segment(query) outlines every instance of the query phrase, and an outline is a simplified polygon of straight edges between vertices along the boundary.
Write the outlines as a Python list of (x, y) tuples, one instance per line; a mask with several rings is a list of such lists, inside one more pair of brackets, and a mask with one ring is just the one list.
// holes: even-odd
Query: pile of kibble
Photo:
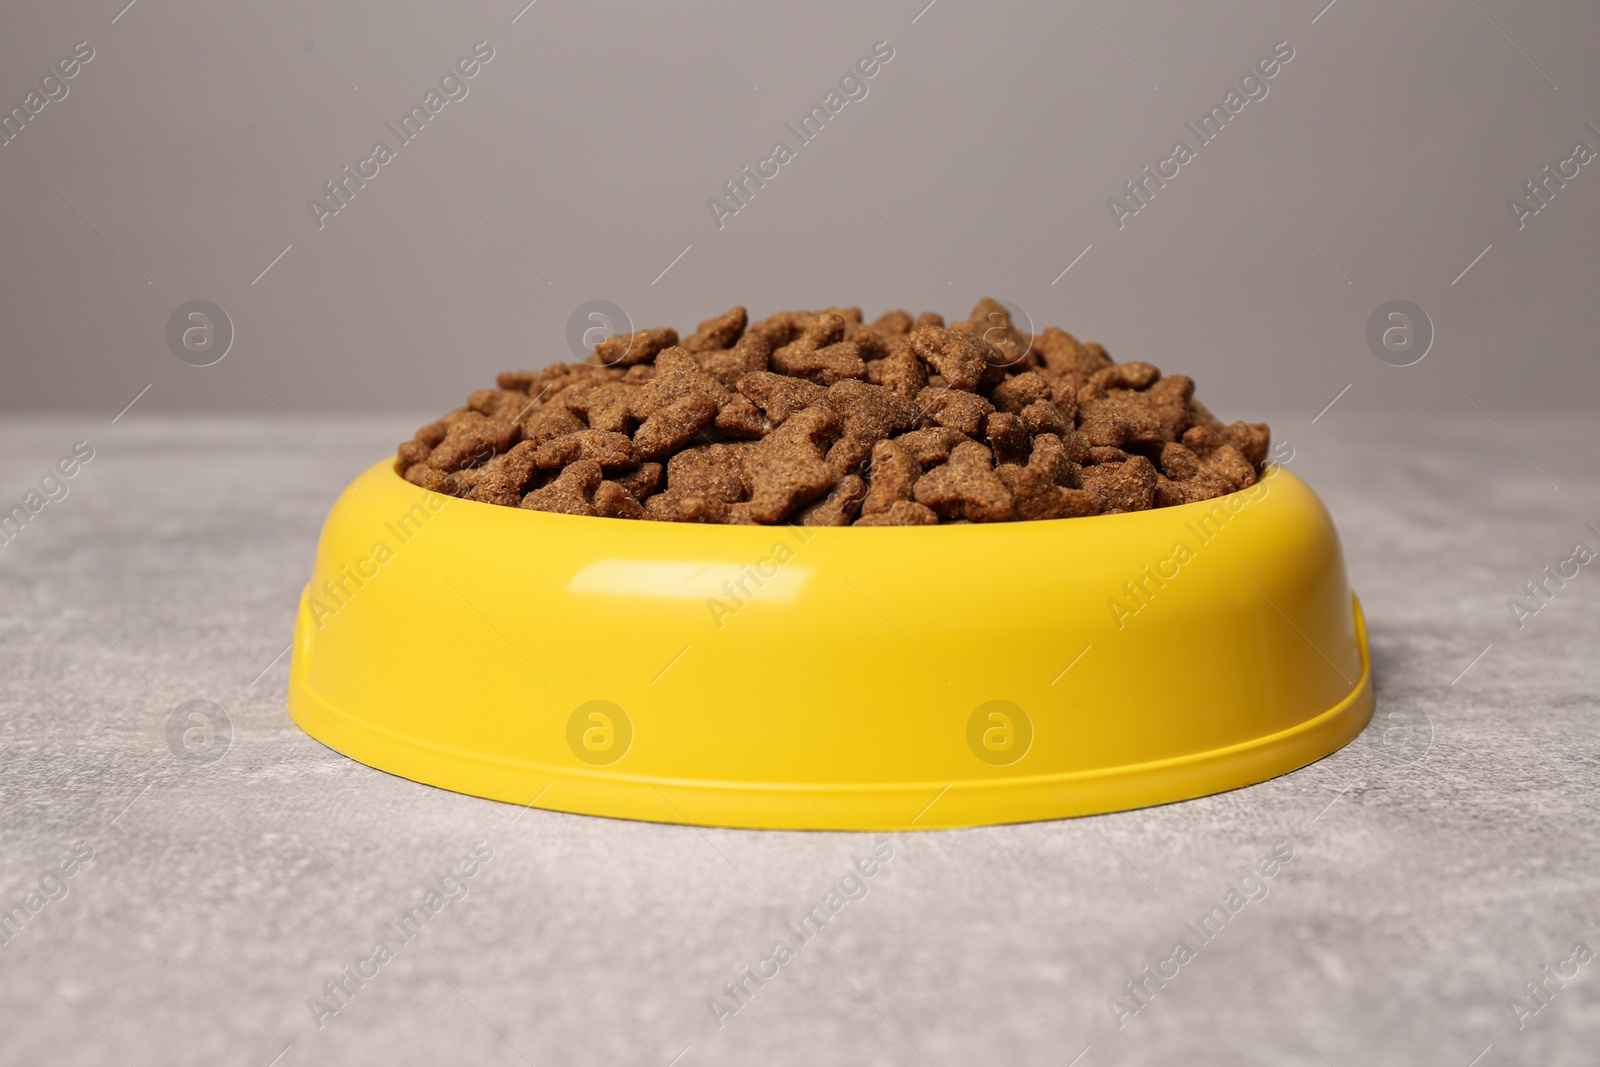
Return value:
[(1270, 434), (1265, 424), (1223, 424), (1193, 397), (1194, 382), (1143, 362), (1114, 363), (1098, 343), (1084, 344), (1054, 326), (1032, 336), (1018, 330), (1002, 304), (984, 299), (966, 321), (948, 324), (935, 313), (888, 312), (868, 325), (857, 308), (780, 312), (749, 325), (742, 306), (704, 322), (686, 338), (665, 326), (612, 337), (598, 344), (587, 363), (499, 374), (498, 388), (474, 392), (464, 407), (420, 430), (398, 449), (398, 471), (410, 482), (435, 492), (493, 504), (585, 516), (731, 524), (898, 525), (1050, 519), (1135, 511), (1205, 500), (1254, 485), (1267, 455)]

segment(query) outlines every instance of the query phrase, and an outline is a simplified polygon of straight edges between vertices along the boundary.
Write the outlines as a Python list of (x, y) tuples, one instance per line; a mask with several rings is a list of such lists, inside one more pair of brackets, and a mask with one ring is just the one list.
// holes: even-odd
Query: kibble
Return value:
[(1002, 304), (985, 298), (967, 318), (949, 322), (935, 312), (890, 311), (867, 323), (856, 306), (780, 312), (752, 322), (742, 306), (704, 320), (686, 337), (665, 326), (602, 340), (586, 363), (501, 373), (494, 388), (472, 392), (463, 407), (423, 427), (397, 450), (396, 471), (427, 490), (490, 504), (582, 516), (700, 523), (900, 526), (1061, 519), (1188, 504), (1233, 493), (1257, 483), (1271, 448), (1266, 424), (1223, 423), (1194, 397), (1194, 381), (1143, 361), (1114, 362), (1103, 347), (1051, 326), (1031, 336), (1018, 328)]
[(1014, 511), (1014, 496), (996, 473), (991, 450), (975, 441), (965, 441), (955, 447), (946, 463), (924, 474), (917, 482), (914, 491), (915, 499), (946, 519), (963, 519), (973, 522), (995, 522), (1012, 519)]

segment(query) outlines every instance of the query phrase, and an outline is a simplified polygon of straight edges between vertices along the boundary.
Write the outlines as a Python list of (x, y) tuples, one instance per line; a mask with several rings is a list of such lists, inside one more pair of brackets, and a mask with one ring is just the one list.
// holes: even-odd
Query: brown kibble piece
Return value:
[(455, 495), (455, 488), (453, 477), (425, 464), (415, 464), (403, 473), (405, 480), (427, 490), (448, 495)]
[(1160, 455), (1160, 467), (1163, 474), (1176, 481), (1186, 481), (1197, 476), (1203, 469), (1199, 457), (1192, 451), (1181, 443), (1172, 442), (1164, 445)]
[(731, 438), (753, 440), (763, 438), (775, 425), (763, 412), (741, 394), (721, 408), (715, 420), (716, 429)]
[(885, 337), (909, 334), (915, 324), (913, 319), (905, 310), (894, 310), (885, 313), (872, 322), (870, 327)]
[(427, 465), (435, 469), (447, 473), (469, 466), (476, 466), (486, 462), (499, 452), (506, 451), (517, 438), (516, 425), (508, 421), (490, 418), (474, 411), (467, 411), (451, 417), (445, 437), (429, 454)]
[(1055, 406), (1065, 422), (1070, 426), (1076, 425), (1080, 410), (1077, 392), (1071, 383), (1071, 379), (1052, 375), (1047, 372), (1041, 372), (1051, 383), (1053, 395), (1051, 403)]
[(603, 474), (598, 463), (588, 460), (579, 460), (566, 468), (550, 483), (527, 494), (522, 500), (520, 506), (526, 509), (576, 515), (595, 515), (595, 510), (590, 498), (603, 479)]
[(1205, 425), (1196, 425), (1186, 432), (1182, 439), (1182, 443), (1199, 457), (1203, 458), (1227, 442), (1222, 427), (1213, 428)]
[(1093, 448), (1078, 430), (1070, 430), (1060, 436), (1067, 456), (1073, 462), (1081, 465), (1093, 462), (1092, 454)]
[(827, 392), (827, 403), (842, 416), (842, 432), (844, 436), (876, 442), (892, 435), (912, 430), (922, 422), (922, 411), (916, 404), (892, 394), (888, 390), (859, 381), (848, 380), (836, 383)]
[(783, 521), (798, 507), (826, 492), (834, 483), (834, 475), (822, 457), (795, 445), (768, 445), (764, 442), (761, 451), (746, 460), (746, 469), (753, 486), (750, 513), (759, 523), (775, 523)]
[(997, 464), (1010, 464), (1026, 462), (1031, 448), (1030, 436), (1019, 415), (1003, 412), (996, 412), (988, 417), (986, 427), (988, 442)]
[(799, 347), (800, 341), (773, 353), (771, 366), (781, 373), (802, 378), (827, 386), (846, 379), (864, 379), (867, 373), (867, 368), (860, 345), (849, 340), (814, 349)]
[(593, 496), (593, 505), (596, 515), (606, 518), (644, 519), (648, 516), (644, 508), (627, 489), (613, 481), (603, 481), (596, 489)]
[(660, 485), (664, 475), (663, 464), (651, 462), (642, 464), (636, 469), (616, 476), (611, 480), (624, 489), (637, 500), (641, 502), (656, 491)]
[(688, 491), (677, 491), (670, 489), (647, 498), (643, 505), (648, 518), (663, 521), (719, 524), (726, 521), (729, 505), (716, 497)]
[(512, 371), (502, 372), (496, 376), (497, 386), (503, 390), (513, 390), (527, 393), (530, 385), (537, 379), (540, 372), (531, 370), (524, 371)]
[(843, 340), (846, 323), (845, 317), (833, 311), (826, 311), (814, 316), (802, 329), (798, 336), (788, 345), (779, 347), (774, 353), (775, 358), (785, 348), (792, 348), (796, 350), (813, 350), (837, 343)]
[(1003, 355), (1002, 366), (1017, 369), (1024, 369), (1021, 365), (1030, 352), (1031, 338), (1015, 326), (1010, 312), (1004, 305), (989, 296), (979, 301), (966, 321), (952, 324), (951, 328), (980, 338), (994, 347)]
[(815, 317), (814, 313), (802, 311), (784, 311), (773, 314), (750, 325), (747, 332), (763, 337), (773, 349), (787, 345), (800, 335)]
[(822, 449), (836, 431), (838, 418), (831, 408), (819, 404), (800, 412), (744, 454), (745, 477), (751, 488), (750, 513), (760, 523), (782, 522), (797, 508), (820, 497), (832, 487), (836, 479), (823, 457)]
[(889, 392), (904, 399), (914, 399), (927, 384), (927, 376), (925, 368), (908, 341), (897, 338), (889, 344), (887, 355), (881, 360), (869, 365), (869, 376), (875, 373), (879, 384)]
[(994, 387), (989, 395), (996, 409), (1003, 412), (1019, 413), (1033, 403), (1051, 399), (1053, 392), (1047, 379), (1038, 372), (1028, 371), (1007, 379)]
[(760, 408), (774, 424), (781, 424), (793, 414), (814, 404), (826, 397), (827, 389), (815, 383), (770, 372), (756, 372), (741, 378), (738, 383), (738, 392)]
[(923, 468), (902, 438), (898, 440), (881, 441), (875, 445), (871, 454), (870, 486), (861, 507), (862, 514), (870, 515), (888, 511), (896, 502), (914, 500), (914, 486), (923, 473)]
[(1188, 485), (1170, 480), (1165, 474), (1158, 472), (1156, 487), (1153, 496), (1153, 507), (1158, 508), (1170, 507), (1193, 502), (1196, 498)]
[(851, 474), (861, 473), (868, 463), (872, 446), (875, 442), (869, 439), (850, 437), (840, 437), (828, 450), (825, 456), (825, 460), (836, 478), (841, 478)]
[(558, 361), (538, 370), (504, 372), (497, 376), (497, 384), (501, 389), (521, 391), (532, 395), (539, 391), (535, 386), (542, 387), (555, 378), (568, 373), (569, 368), (566, 363)]
[(1031, 465), (1027, 466), (1008, 464), (997, 468), (996, 474), (1012, 493), (1016, 501), (1016, 520), (1044, 520), (1077, 517), (1099, 514), (1101, 510), (1101, 497), (1092, 490), (1066, 488), (1056, 485), (1040, 470)]
[(1152, 506), (1157, 479), (1156, 469), (1146, 457), (1134, 455), (1121, 463), (1097, 465), (1083, 468), (1079, 474), (1083, 487), (1099, 496), (1103, 504), (1103, 512), (1112, 513), (1145, 510)]
[(1010, 464), (1000, 466), (996, 473), (1012, 492), (1016, 500), (1018, 519), (1050, 519), (1087, 516), (1099, 513), (1103, 504), (1100, 495), (1092, 490), (1078, 488), (1078, 469), (1066, 456), (1061, 441), (1053, 435), (1042, 435), (1036, 439), (1026, 466)]
[(1121, 393), (1103, 400), (1094, 401), (1085, 408), (1084, 416), (1079, 428), (1091, 445), (1121, 448), (1131, 443), (1161, 443), (1163, 438), (1161, 421), (1145, 399), (1136, 393)]
[(1192, 379), (1182, 375), (1162, 377), (1143, 394), (1147, 402), (1161, 424), (1163, 439), (1167, 441), (1179, 441), (1190, 425), (1190, 402), (1195, 387)]
[(537, 444), (542, 444), (558, 437), (585, 429), (585, 423), (561, 402), (544, 405), (528, 413), (520, 424), (521, 439)]
[(865, 370), (857, 345), (841, 351), (830, 351), (826, 357), (816, 355), (821, 350), (829, 349), (843, 341), (846, 323), (842, 315), (826, 312), (809, 319), (797, 337), (787, 343), (775, 346), (770, 359), (771, 369), (781, 374), (802, 377), (826, 386), (842, 377), (857, 376), (848, 373), (838, 374), (840, 370), (852, 370), (859, 366), (860, 375), (864, 376)]
[(448, 427), (446, 420), (442, 419), (422, 426), (416, 433), (414, 439), (424, 444), (430, 448), (435, 447), (447, 437)]
[(869, 326), (846, 322), (844, 340), (857, 345), (862, 359), (869, 363), (880, 360), (889, 354), (889, 339)]
[(941, 388), (929, 385), (918, 394), (916, 402), (926, 414), (939, 424), (970, 436), (981, 434), (985, 420), (995, 410), (990, 402), (977, 394), (958, 390)]
[(831, 387), (827, 397), (828, 405), (842, 415), (841, 437), (829, 452), (827, 458), (831, 469), (840, 477), (858, 469), (868, 458), (875, 444), (895, 434), (902, 433), (920, 425), (924, 414), (917, 405), (894, 395), (883, 388), (858, 381), (842, 381)]
[(1055, 435), (1042, 434), (1034, 438), (1028, 465), (1039, 470), (1055, 484), (1067, 488), (1077, 488), (1079, 484), (1079, 465), (1070, 459), (1061, 439)]
[(542, 469), (558, 469), (578, 460), (591, 460), (597, 462), (603, 471), (609, 472), (634, 467), (639, 463), (639, 457), (632, 441), (624, 434), (594, 429), (586, 429), (562, 436), (537, 447), (533, 455), (533, 464)]
[(681, 348), (673, 347), (660, 353), (656, 359), (654, 376), (633, 394), (631, 413), (643, 421), (669, 405), (690, 396), (698, 395), (707, 397), (718, 407), (730, 401), (733, 394), (715, 378), (704, 371), (695, 357)]
[(1034, 337), (1034, 349), (1041, 357), (1047, 369), (1055, 374), (1071, 378), (1080, 366), (1081, 344), (1070, 334), (1056, 327), (1049, 327)]
[(918, 481), (914, 490), (915, 499), (946, 518), (964, 518), (974, 522), (990, 522), (1003, 521), (1012, 517), (1015, 503), (1010, 491), (995, 473), (989, 448), (968, 440), (956, 446), (945, 464), (926, 473)]
[(1228, 483), (1233, 491), (1243, 489), (1255, 484), (1258, 479), (1256, 469), (1244, 455), (1231, 444), (1224, 444), (1203, 458), (1202, 463), (1206, 469), (1218, 475)]
[(590, 365), (610, 367), (632, 365), (652, 362), (661, 351), (678, 343), (677, 331), (670, 327), (659, 327), (614, 336), (599, 342), (589, 360)]
[(633, 439), (639, 457), (648, 460), (661, 459), (683, 447), (699, 432), (713, 421), (718, 411), (716, 402), (705, 393), (694, 393), (661, 407), (640, 425)]
[(638, 387), (619, 381), (601, 381), (570, 387), (563, 391), (561, 401), (571, 412), (584, 416), (592, 429), (626, 434), (631, 433), (635, 421), (630, 409), (637, 403)]
[(1056, 405), (1046, 400), (1038, 400), (1025, 407), (1021, 413), (1021, 420), (1028, 433), (1032, 435), (1049, 434), (1060, 436), (1065, 434), (1072, 428), (1072, 424), (1064, 418)]
[(840, 428), (839, 414), (823, 400), (799, 412), (788, 420), (767, 439), (785, 442), (806, 442), (819, 451), (823, 450), (837, 438)]
[(418, 440), (414, 439), (401, 444), (397, 451), (397, 469), (402, 475), (412, 466), (426, 460), (432, 447)]
[(798, 515), (798, 524), (808, 526), (849, 526), (859, 513), (866, 490), (865, 482), (858, 475), (850, 474), (839, 480), (824, 498), (802, 509)]
[(1055, 327), (1050, 327), (1034, 337), (1034, 348), (1051, 372), (1069, 379), (1076, 389), (1088, 383), (1093, 374), (1110, 365), (1110, 361), (1099, 346), (1085, 346), (1070, 334)]
[(666, 465), (666, 483), (669, 490), (712, 496), (726, 503), (738, 502), (749, 497), (749, 487), (744, 477), (742, 455), (749, 445), (711, 444), (688, 449), (673, 456)]
[(694, 333), (677, 343), (691, 354), (731, 348), (744, 332), (747, 322), (746, 308), (737, 305), (721, 315), (702, 321)]
[(1091, 489), (1081, 488), (1062, 488), (1062, 494), (1063, 518), (1080, 517), (1101, 514), (1103, 510), (1103, 500), (1099, 493)]
[(1155, 384), (1161, 378), (1161, 371), (1152, 364), (1137, 361), (1112, 365), (1093, 374), (1090, 379), (1091, 383), (1104, 390), (1120, 389), (1143, 390)]
[(499, 389), (492, 390), (480, 390), (470, 394), (467, 405), (470, 409), (490, 417), (513, 421), (528, 403), (530, 399), (525, 392)]
[(1270, 445), (1270, 431), (1267, 425), (1263, 423), (1248, 424), (1237, 420), (1224, 431), (1226, 437), (1254, 468), (1260, 469), (1265, 463)]
[(922, 504), (908, 500), (896, 501), (888, 510), (860, 517), (852, 525), (857, 526), (911, 526), (934, 525), (939, 523), (939, 517), (933, 510)]
[(1157, 506), (1168, 506), (1174, 503), (1186, 503), (1222, 496), (1233, 491), (1234, 487), (1227, 478), (1212, 469), (1197, 455), (1183, 444), (1172, 442), (1163, 446), (1160, 456), (1160, 466), (1163, 477), (1158, 480), (1156, 500), (1165, 502)]
[(895, 439), (896, 443), (906, 448), (923, 468), (928, 468), (945, 462), (956, 445), (968, 438), (958, 430), (940, 426), (935, 426), (902, 435)]
[(1231, 442), (1227, 430), (1214, 430), (1204, 426), (1194, 426), (1184, 436), (1184, 444), (1199, 457), (1203, 467), (1221, 476), (1235, 490), (1242, 490), (1256, 483), (1256, 468)]
[(494, 458), (478, 470), (478, 476), (468, 497), (473, 500), (505, 506), (518, 506), (537, 473), (535, 458), (536, 446), (529, 442), (524, 441), (516, 444), (507, 452)]
[(1088, 464), (1094, 465), (1109, 464), (1119, 464), (1126, 461), (1129, 457), (1129, 453), (1117, 448), (1106, 446), (1094, 446), (1089, 451)]
[(951, 330), (931, 326), (918, 329), (911, 334), (911, 343), (916, 353), (943, 376), (951, 389), (974, 392), (993, 369), (1004, 368), (1006, 356), (981, 338)]
[(771, 353), (771, 347), (764, 338), (756, 334), (746, 334), (731, 349), (704, 352), (697, 355), (701, 368), (728, 389), (733, 389), (744, 375), (768, 369)]
[(1011, 493), (1015, 501), (1015, 518), (1029, 521), (1053, 519), (1061, 517), (1060, 494), (1064, 491), (1041, 472), (1013, 463), (999, 465), (995, 473)]

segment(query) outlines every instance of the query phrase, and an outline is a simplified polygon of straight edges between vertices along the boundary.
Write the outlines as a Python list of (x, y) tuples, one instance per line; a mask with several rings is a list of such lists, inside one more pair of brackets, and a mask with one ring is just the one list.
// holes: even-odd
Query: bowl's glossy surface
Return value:
[(297, 622), (289, 694), (291, 715), (311, 736), (364, 763), (408, 778), (473, 795), (558, 810), (657, 821), (762, 828), (911, 830), (1047, 819), (1169, 802), (1252, 784), (1322, 758), (1359, 734), (1373, 705), (1365, 632), (1331, 520), (1316, 496), (1290, 472), (1274, 467), (1258, 486), (1217, 500), (1139, 513), (1038, 522), (903, 528), (713, 526), (562, 516), (441, 497), (404, 482), (389, 459), (365, 471), (343, 494), (327, 520)]

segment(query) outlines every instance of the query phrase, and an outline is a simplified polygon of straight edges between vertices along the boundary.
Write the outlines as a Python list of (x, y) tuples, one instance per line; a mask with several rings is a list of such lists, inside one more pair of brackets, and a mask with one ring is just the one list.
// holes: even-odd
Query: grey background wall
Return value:
[[(707, 0), (367, 3), (74, 0), (6, 6), (0, 17), (0, 105), (19, 108), (56, 62), (86, 40), (94, 57), (0, 149), (0, 209), (7, 237), (0, 275), (4, 408), (115, 414), (139, 394), (133, 416), (271, 409), (444, 410), (501, 369), (567, 358), (566, 322), (585, 300), (612, 299), (638, 326), (693, 323), (738, 302), (755, 312), (843, 303), (960, 313), (986, 293), (1018, 303), (1034, 319), (1200, 379), (1202, 395), (1227, 417), (1318, 411), (1338, 395), (1346, 407), (1556, 408), (1596, 398), (1594, 251), (1600, 212), (1600, 166), (1586, 165), (1520, 228), (1506, 201), (1584, 142), (1600, 150), (1600, 8), (1580, 2), (1305, 0), (1183, 4), (925, 2), (734, 5)], [(1120, 229), (1106, 202), (1178, 140), (1281, 40), (1294, 59)], [(336, 215), (318, 222), (306, 203), (379, 141), (480, 40), (494, 56)], [(1426, 310), (1437, 337), (1423, 362), (1400, 369), (1376, 359), (1365, 336), (1373, 310), (1398, 297)], [(225, 358), (208, 368), (181, 363), (167, 343), (168, 317), (193, 298), (223, 307), (236, 334)], [(882, 40), (894, 56), (809, 144), (786, 131)], [(783, 139), (796, 156), (720, 229), (706, 201)]]

